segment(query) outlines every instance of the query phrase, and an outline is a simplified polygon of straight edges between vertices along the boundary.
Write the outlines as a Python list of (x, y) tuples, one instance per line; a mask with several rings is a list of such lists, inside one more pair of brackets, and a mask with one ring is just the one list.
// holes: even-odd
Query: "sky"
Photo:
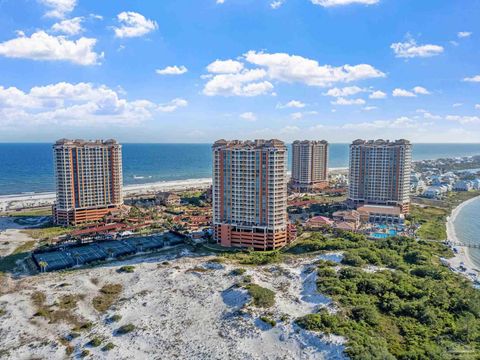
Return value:
[(260, 0), (0, 0), (0, 142), (52, 142), (59, 138), (115, 138), (122, 142), (205, 143), (221, 138), (232, 139), (278, 138), (289, 142), (296, 139), (324, 139), (330, 142), (349, 142), (358, 138), (408, 139), (414, 142), (480, 142), (480, 0)]

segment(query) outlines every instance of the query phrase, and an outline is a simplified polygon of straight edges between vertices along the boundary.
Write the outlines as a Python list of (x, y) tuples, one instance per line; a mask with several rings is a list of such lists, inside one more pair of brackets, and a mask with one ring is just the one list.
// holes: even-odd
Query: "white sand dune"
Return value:
[[(149, 359), (154, 358), (179, 359), (344, 359), (344, 339), (332, 336), (328, 337), (300, 329), (294, 325), (294, 319), (323, 306), (330, 307), (330, 301), (318, 294), (312, 285), (316, 279), (316, 273), (309, 268), (314, 259), (310, 258), (283, 265), (248, 268), (247, 273), (252, 276), (253, 281), (276, 292), (276, 305), (269, 310), (260, 310), (249, 305), (245, 306), (250, 300), (245, 290), (233, 286), (243, 277), (231, 275), (232, 271), (237, 265), (210, 263), (211, 256), (197, 257), (185, 250), (180, 256), (172, 250), (170, 254), (152, 255), (139, 261), (135, 259), (106, 266), (63, 273), (53, 273), (17, 280), (5, 295), (0, 293), (0, 308), (6, 310), (0, 321), (0, 349), (5, 350), (2, 359), (26, 359), (32, 357), (55, 359), (64, 358), (65, 347), (57, 341), (71, 331), (72, 325), (60, 323), (49, 324), (40, 317), (34, 317), (35, 310), (30, 298), (34, 291), (44, 292), (47, 296), (47, 304), (53, 304), (61, 295), (72, 294), (82, 295), (75, 312), (78, 316), (95, 323), (93, 329), (70, 342), (75, 348), (74, 356), (78, 356), (83, 349), (88, 349), (95, 359)], [(118, 283), (123, 285), (124, 290), (119, 301), (104, 315), (97, 313), (92, 307), (92, 300), (105, 283)], [(93, 335), (105, 338), (104, 343), (112, 342), (117, 346), (109, 352), (102, 352), (101, 347), (93, 348), (86, 345)], [(121, 336), (115, 335), (115, 329), (129, 323), (134, 324), (136, 329), (133, 333)], [(127, 263), (136, 265), (136, 271), (130, 274), (116, 272), (118, 267)], [(264, 323), (258, 317), (266, 313), (278, 322), (274, 328)], [(119, 323), (110, 323), (106, 319), (114, 314), (123, 316)], [(291, 314), (289, 320), (280, 320), (282, 314)], [(208, 270), (202, 272), (193, 270), (200, 267)], [(161, 265), (164, 260), (169, 260), (169, 265)]]

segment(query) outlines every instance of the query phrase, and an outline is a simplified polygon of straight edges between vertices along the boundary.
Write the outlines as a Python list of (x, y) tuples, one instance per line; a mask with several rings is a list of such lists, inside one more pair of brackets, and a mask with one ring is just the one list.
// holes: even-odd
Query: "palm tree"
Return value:
[(39, 265), (41, 269), (41, 272), (44, 272), (46, 269), (48, 265), (49, 264), (45, 261), (41, 261), (40, 260)]

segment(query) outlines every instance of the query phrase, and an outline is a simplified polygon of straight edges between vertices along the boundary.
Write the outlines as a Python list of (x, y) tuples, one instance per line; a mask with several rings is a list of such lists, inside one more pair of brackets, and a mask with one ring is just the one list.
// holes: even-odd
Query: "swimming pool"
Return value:
[(393, 237), (397, 235), (397, 231), (392, 229), (391, 229), (386, 233), (381, 232), (383, 233), (378, 232), (376, 233), (372, 233), (370, 236), (377, 239), (384, 239), (389, 237)]

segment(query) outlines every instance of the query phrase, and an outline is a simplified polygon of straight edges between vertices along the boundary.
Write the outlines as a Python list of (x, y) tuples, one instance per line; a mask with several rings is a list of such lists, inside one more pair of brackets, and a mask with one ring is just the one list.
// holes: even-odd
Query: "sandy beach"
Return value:
[[(125, 196), (143, 195), (163, 191), (180, 191), (192, 189), (205, 189), (211, 186), (212, 182), (211, 178), (202, 178), (198, 179), (193, 179), (169, 181), (143, 184), (139, 184), (124, 186), (123, 191)], [(47, 193), (30, 194), (8, 195), (0, 196), (0, 212), (5, 211), (39, 207), (52, 205), (55, 200), (55, 192), (49, 192)]]
[[(469, 255), (469, 248), (460, 246), (455, 246), (457, 252), (453, 258), (446, 260), (451, 268), (461, 274), (468, 276), (469, 273), (477, 273), (479, 276), (479, 268), (474, 264)], [(449, 242), (452, 243), (457, 244), (461, 243), (456, 234), (455, 229), (454, 223), (456, 218), (461, 211), (463, 207), (472, 202), (477, 200), (477, 198), (473, 198), (469, 200), (464, 202), (455, 208), (447, 219), (446, 228), (447, 226), (447, 237)], [(463, 265), (466, 269), (466, 271), (459, 271), (459, 265)]]

